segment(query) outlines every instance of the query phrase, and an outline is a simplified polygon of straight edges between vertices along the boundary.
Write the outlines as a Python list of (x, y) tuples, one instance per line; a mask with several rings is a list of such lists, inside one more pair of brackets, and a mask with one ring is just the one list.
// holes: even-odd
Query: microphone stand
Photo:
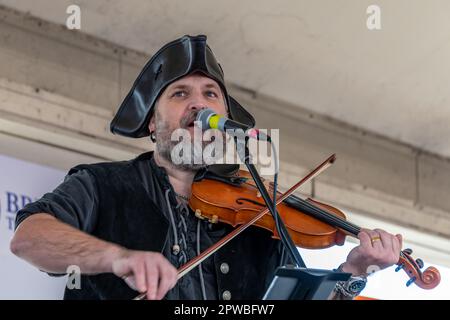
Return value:
[(278, 233), (283, 244), (287, 251), (290, 255), (292, 260), (298, 267), (303, 268), (307, 268), (303, 260), (287, 230), (284, 223), (279, 215), (278, 211), (274, 207), (273, 202), (256, 168), (253, 164), (251, 160), (251, 156), (248, 147), (248, 137), (245, 137), (245, 143), (242, 143), (242, 141), (238, 141), (237, 136), (235, 140), (238, 155), (240, 156), (241, 160), (246, 166), (255, 182), (257, 188), (262, 196), (264, 201), (266, 205), (273, 217), (275, 221), (279, 221), (276, 225)]

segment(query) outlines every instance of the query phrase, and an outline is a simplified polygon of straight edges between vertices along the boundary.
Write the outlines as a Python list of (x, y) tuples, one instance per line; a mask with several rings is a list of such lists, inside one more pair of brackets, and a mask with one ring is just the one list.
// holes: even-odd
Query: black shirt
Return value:
[[(211, 246), (226, 234), (228, 229), (223, 225), (212, 225), (206, 221), (197, 219), (193, 212), (184, 204), (178, 202), (165, 170), (156, 165), (152, 157), (140, 167), (139, 172), (144, 187), (150, 198), (162, 208), (170, 224), (168, 236), (162, 254), (177, 268), (193, 258), (200, 252)], [(61, 221), (90, 234), (94, 229), (98, 219), (98, 207), (99, 203), (98, 184), (88, 170), (81, 170), (73, 174), (66, 176), (64, 180), (53, 192), (47, 193), (39, 200), (27, 205), (17, 213), (16, 222), (16, 227), (30, 215), (41, 212), (49, 213)], [(180, 279), (175, 287), (167, 293), (165, 299), (218, 299), (216, 273), (212, 258), (208, 258), (201, 266), (196, 268)], [(179, 245), (179, 252), (173, 250), (174, 245)]]

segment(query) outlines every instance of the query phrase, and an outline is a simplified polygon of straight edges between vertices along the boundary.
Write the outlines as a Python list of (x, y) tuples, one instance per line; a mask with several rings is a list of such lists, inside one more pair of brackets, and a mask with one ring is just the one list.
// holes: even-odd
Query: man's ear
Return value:
[(155, 133), (156, 129), (155, 120), (154, 121), (155, 117), (153, 115), (150, 119), (149, 126), (148, 126), (150, 135), (149, 133), (150, 140), (154, 143), (156, 143), (156, 137)]
[(150, 120), (148, 128), (149, 128), (149, 132), (154, 132), (156, 129), (155, 120), (155, 116), (153, 115)]

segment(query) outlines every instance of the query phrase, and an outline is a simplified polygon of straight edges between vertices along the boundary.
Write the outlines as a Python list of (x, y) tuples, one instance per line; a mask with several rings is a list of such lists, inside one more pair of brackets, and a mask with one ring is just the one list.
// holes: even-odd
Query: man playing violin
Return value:
[[(276, 268), (286, 263), (286, 255), (279, 241), (271, 238), (271, 233), (259, 228), (248, 229), (185, 276), (177, 280), (177, 269), (230, 232), (231, 227), (223, 224), (214, 224), (196, 217), (188, 205), (193, 182), (201, 180), (209, 168), (204, 164), (186, 163), (174, 164), (170, 156), (176, 142), (171, 141), (172, 131), (182, 128), (193, 133), (196, 116), (201, 109), (208, 108), (241, 122), (254, 126), (254, 119), (247, 111), (228, 95), (223, 78), (223, 73), (206, 41), (206, 36), (186, 36), (168, 44), (158, 51), (146, 65), (123, 102), (111, 124), (111, 132), (133, 138), (149, 136), (156, 143), (154, 151), (143, 154), (132, 160), (76, 166), (70, 170), (63, 183), (37, 201), (27, 205), (17, 213), (15, 234), (11, 244), (12, 252), (52, 276), (65, 275), (69, 266), (77, 265), (81, 272), (81, 288), (65, 289), (65, 299), (132, 299), (139, 293), (146, 293), (146, 299), (260, 299), (266, 290)], [(362, 230), (359, 235), (360, 245), (354, 248), (339, 269), (362, 278), (366, 275), (370, 266), (376, 266), (381, 270), (399, 261), (402, 240), (400, 235), (392, 235), (382, 230)], [(360, 292), (351, 292), (344, 283), (335, 289), (334, 299), (350, 299)]]

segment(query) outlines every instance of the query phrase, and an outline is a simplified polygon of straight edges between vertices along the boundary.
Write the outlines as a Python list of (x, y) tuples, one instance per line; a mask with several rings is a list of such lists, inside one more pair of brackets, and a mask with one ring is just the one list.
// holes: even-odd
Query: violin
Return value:
[[(272, 232), (272, 236), (279, 239), (275, 221), (265, 204), (255, 184), (251, 179), (248, 172), (240, 170), (232, 180), (241, 183), (229, 183), (224, 179), (215, 179), (211, 177), (193, 183), (189, 205), (199, 219), (207, 219), (212, 223), (224, 223), (236, 227), (229, 234), (204, 251), (198, 256), (179, 268), (177, 280), (181, 278), (250, 226), (254, 225)], [(304, 200), (292, 194), (298, 187), (317, 176), (327, 168), (335, 161), (336, 157), (332, 155), (301, 180), (283, 194), (277, 193), (276, 206), (279, 213), (294, 244), (300, 247), (312, 249), (321, 249), (344, 244), (346, 235), (357, 237), (362, 228), (346, 220), (345, 214), (333, 206), (310, 199)], [(440, 283), (440, 273), (436, 268), (431, 266), (422, 271), (424, 265), (421, 259), (412, 259), (412, 249), (404, 249), (400, 253), (396, 271), (404, 270), (408, 276), (407, 287), (414, 283), (422, 289), (432, 289)], [(145, 298), (146, 293), (141, 293), (134, 300), (141, 300)], [(270, 190), (274, 186), (268, 181), (263, 182)]]
[[(337, 245), (343, 245), (347, 235), (357, 237), (361, 230), (360, 227), (346, 220), (345, 214), (340, 210), (332, 206), (309, 198), (304, 200), (294, 195), (289, 195), (277, 205), (277, 209), (295, 245), (303, 248), (314, 249), (322, 249)], [(243, 182), (237, 185), (209, 178), (196, 182), (192, 186), (192, 193), (189, 204), (199, 219), (207, 219), (212, 223), (221, 222), (235, 227), (246, 224), (261, 212), (266, 206), (255, 184), (247, 171), (240, 170), (238, 176)], [(422, 271), (424, 264), (421, 259), (412, 259), (412, 249), (405, 249), (401, 251), (396, 271), (404, 270), (409, 278), (405, 285), (409, 286), (413, 283), (424, 289), (432, 289), (440, 283), (440, 273), (434, 266)], [(254, 222), (253, 225), (270, 231), (274, 238), (280, 239), (273, 216), (266, 210), (265, 214)], [(267, 189), (273, 188), (270, 182)], [(263, 183), (267, 184), (267, 180)]]

